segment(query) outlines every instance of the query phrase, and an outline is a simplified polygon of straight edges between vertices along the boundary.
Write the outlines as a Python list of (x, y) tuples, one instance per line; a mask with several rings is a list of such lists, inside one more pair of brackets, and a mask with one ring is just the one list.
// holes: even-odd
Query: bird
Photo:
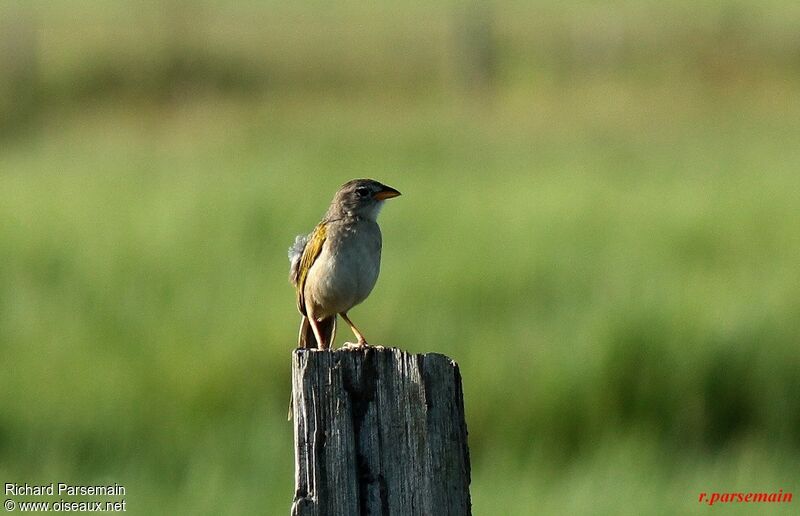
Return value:
[(347, 348), (365, 348), (369, 345), (362, 332), (357, 328), (348, 315), (348, 311), (365, 300), (374, 288), (379, 274), (382, 244), (382, 235), (377, 219), (385, 200), (402, 195), (399, 191), (372, 179), (354, 179), (343, 184), (336, 193), (324, 217), (308, 235), (298, 235), (288, 253), (290, 264), (289, 280), (296, 290), (297, 307), (302, 316), (298, 339), (298, 347), (326, 350), (332, 346), (335, 337), (337, 316), (341, 316), (356, 337), (357, 343), (345, 343)]

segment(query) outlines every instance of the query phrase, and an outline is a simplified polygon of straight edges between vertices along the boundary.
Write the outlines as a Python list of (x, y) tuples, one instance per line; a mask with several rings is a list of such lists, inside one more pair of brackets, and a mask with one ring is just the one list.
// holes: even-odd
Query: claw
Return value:
[(342, 349), (355, 350), (362, 350), (371, 347), (366, 341), (359, 341), (358, 343), (346, 342), (342, 345)]

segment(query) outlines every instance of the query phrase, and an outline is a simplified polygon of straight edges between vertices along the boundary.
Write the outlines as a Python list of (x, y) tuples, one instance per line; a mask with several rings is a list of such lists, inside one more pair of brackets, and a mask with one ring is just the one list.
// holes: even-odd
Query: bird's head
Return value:
[(335, 195), (328, 214), (337, 214), (341, 216), (353, 216), (375, 221), (385, 200), (402, 195), (397, 190), (372, 179), (354, 179), (342, 185)]

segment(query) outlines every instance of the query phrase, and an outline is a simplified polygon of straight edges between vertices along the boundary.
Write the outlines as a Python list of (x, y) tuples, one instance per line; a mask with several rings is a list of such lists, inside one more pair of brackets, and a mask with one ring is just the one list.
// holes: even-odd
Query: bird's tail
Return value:
[[(315, 348), (319, 348), (313, 329), (307, 316), (303, 316), (300, 328), (298, 342), (298, 347), (304, 349)], [(336, 315), (334, 315), (317, 322), (317, 325), (321, 333), (322, 337), (325, 341), (323, 349), (329, 348), (333, 343), (336, 330)], [(293, 398), (290, 394), (287, 420), (292, 420), (293, 404)]]
[(333, 315), (316, 322), (317, 326), (320, 331), (324, 343), (318, 343), (311, 324), (308, 317), (304, 316), (301, 323), (298, 341), (298, 347), (304, 349), (315, 348), (326, 349), (332, 346), (336, 331), (336, 315)]

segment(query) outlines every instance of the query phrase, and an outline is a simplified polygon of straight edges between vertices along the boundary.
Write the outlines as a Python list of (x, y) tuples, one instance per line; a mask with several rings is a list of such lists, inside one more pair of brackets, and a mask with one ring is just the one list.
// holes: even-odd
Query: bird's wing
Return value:
[(300, 263), (303, 252), (308, 241), (309, 235), (298, 235), (293, 244), (288, 251), (288, 256), (290, 263), (290, 269), (289, 280), (292, 285), (296, 287), (298, 282), (299, 276)]
[(304, 293), (304, 288), (307, 276), (310, 269), (321, 252), (326, 239), (326, 224), (320, 223), (314, 229), (304, 246), (297, 270), (297, 280), (295, 284), (297, 293), (297, 305), (300, 312), (306, 316)]

